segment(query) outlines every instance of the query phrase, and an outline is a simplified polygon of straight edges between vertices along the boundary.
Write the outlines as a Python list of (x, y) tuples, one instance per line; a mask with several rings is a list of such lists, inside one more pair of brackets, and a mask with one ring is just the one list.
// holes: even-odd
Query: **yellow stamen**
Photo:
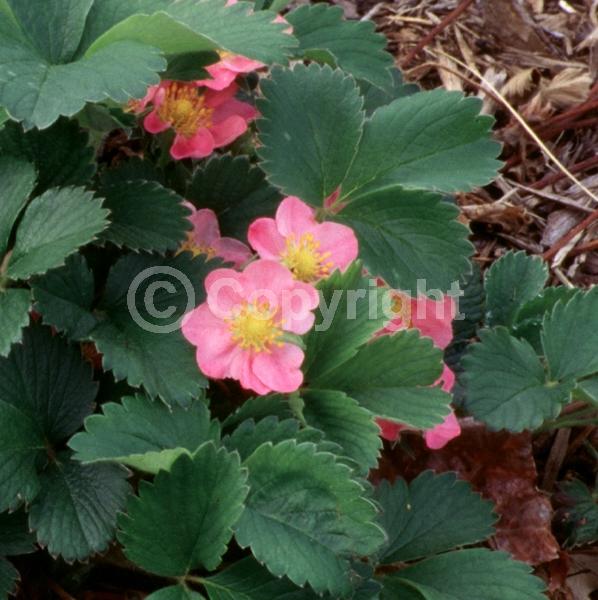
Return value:
[(194, 258), (200, 255), (206, 255), (206, 260), (210, 260), (216, 256), (216, 251), (213, 247), (209, 246), (201, 245), (197, 244), (195, 240), (192, 232), (187, 232), (187, 239), (179, 247), (176, 254), (179, 254), (186, 251), (191, 252)]
[(309, 233), (305, 233), (300, 236), (299, 240), (293, 235), (286, 238), (286, 246), (281, 255), (282, 262), (291, 270), (295, 278), (301, 281), (308, 282), (312, 282), (329, 275), (331, 269), (335, 264), (331, 261), (325, 260), (330, 257), (331, 252), (329, 251), (323, 253), (319, 251), (320, 242), (314, 239), (313, 234)]
[(395, 294), (392, 299), (391, 310), (401, 318), (403, 325), (407, 328), (412, 328), (413, 326), (411, 316), (411, 305), (409, 300), (407, 296), (403, 294)]
[(234, 341), (243, 349), (270, 353), (273, 345), (281, 347), (284, 343), (279, 339), (283, 336), (282, 322), (278, 320), (267, 302), (255, 301), (251, 303), (245, 302), (233, 317), (227, 320)]
[(175, 82), (165, 89), (165, 96), (158, 110), (159, 117), (164, 121), (169, 123), (177, 133), (190, 138), (202, 127), (209, 127), (212, 122), (213, 109), (205, 106), (203, 95), (199, 94), (197, 88), (190, 84)]

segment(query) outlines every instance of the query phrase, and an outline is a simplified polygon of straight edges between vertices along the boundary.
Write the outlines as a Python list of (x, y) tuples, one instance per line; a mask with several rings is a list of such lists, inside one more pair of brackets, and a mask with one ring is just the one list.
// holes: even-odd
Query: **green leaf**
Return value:
[(394, 100), (417, 93), (421, 89), (415, 84), (408, 84), (404, 83), (400, 69), (391, 69), (392, 86), (385, 86), (385, 90), (364, 81), (359, 82), (360, 89), (364, 99), (364, 108), (368, 117), (378, 108), (389, 104)]
[(87, 185), (95, 171), (94, 150), (89, 144), (89, 135), (80, 128), (76, 122), (62, 118), (49, 128), (42, 131), (35, 129), (25, 132), (20, 124), (9, 122), (0, 132), (0, 152), (8, 154), (33, 163), (38, 174), (38, 179), (34, 194), (39, 194), (52, 187), (60, 187), (72, 185)]
[[(158, 72), (164, 70), (166, 62), (157, 48), (130, 41), (122, 41), (106, 46), (92, 56), (69, 62), (54, 61), (51, 53), (35, 48), (25, 36), (24, 31), (31, 31), (33, 24), (39, 22), (37, 9), (32, 8), (30, 0), (24, 5), (23, 20), (17, 25), (6, 13), (0, 12), (0, 103), (14, 120), (23, 121), (26, 128), (47, 128), (61, 116), (72, 116), (81, 110), (87, 102), (96, 102), (109, 98), (120, 103), (143, 96), (148, 86), (159, 82)], [(79, 40), (72, 38), (63, 46), (67, 56)], [(54, 29), (48, 29), (48, 35), (55, 35)], [(53, 20), (41, 26), (52, 26)], [(70, 0), (62, 6), (70, 5), (75, 0)]]
[(145, 482), (141, 484), (138, 497), (131, 497), (127, 507), (127, 514), (119, 518), (119, 540), (124, 545), (126, 557), (148, 571), (164, 576), (183, 576), (199, 566), (211, 571), (218, 566), (232, 535), (232, 527), (239, 518), (247, 492), (245, 471), (241, 469), (238, 455), (229, 453), (222, 447), (218, 451), (212, 443), (206, 443), (192, 456), (183, 453), (173, 464), (170, 471), (160, 471), (152, 484)]
[(214, 260), (207, 264), (201, 257), (193, 259), (188, 252), (172, 258), (157, 257), (144, 254), (125, 256), (118, 261), (110, 272), (99, 310), (105, 319), (89, 334), (103, 356), (104, 369), (112, 370), (117, 380), (127, 379), (129, 385), (136, 387), (143, 386), (151, 397), (160, 396), (166, 403), (186, 405), (208, 384), (197, 366), (193, 347), (185, 340), (179, 330), (180, 322), (184, 314), (202, 302), (205, 295), (203, 281), (210, 269), (219, 264)]
[(93, 195), (82, 188), (55, 188), (34, 199), (28, 207), (18, 228), (15, 245), (8, 264), (7, 275), (15, 279), (25, 279), (32, 275), (41, 273), (64, 264), (65, 258), (74, 252), (81, 246), (90, 242), (106, 227), (108, 211), (102, 208), (101, 204)]
[(311, 387), (343, 391), (377, 416), (397, 421), (419, 429), (427, 429), (442, 422), (449, 413), (450, 395), (435, 387), (430, 387), (442, 373), (442, 352), (434, 346), (430, 338), (421, 338), (416, 330), (411, 329), (380, 337), (361, 348), (353, 358), (325, 376), (312, 382)]
[(545, 316), (543, 324), (542, 341), (544, 352), (552, 378), (561, 380), (572, 377), (579, 378), (598, 372), (598, 287), (594, 287), (585, 292), (580, 291), (566, 303), (562, 302), (557, 303), (551, 313)]
[(116, 528), (117, 513), (123, 510), (130, 488), (126, 480), (128, 472), (118, 465), (103, 464), (97, 465), (82, 465), (65, 455), (61, 455), (59, 460), (40, 475), (41, 491), (30, 508), (29, 517), (31, 528), (35, 530), (39, 544), (47, 548), (51, 555), (59, 555), (66, 561), (83, 560), (92, 554), (104, 551), (112, 539)]
[(581, 391), (585, 398), (589, 399), (589, 401), (593, 403), (598, 405), (598, 376), (593, 376), (595, 377), (578, 382), (577, 391)]
[(8, 596), (16, 591), (16, 584), (19, 580), (20, 576), (18, 572), (10, 562), (1, 557), (0, 558), (0, 597), (7, 598)]
[(387, 319), (381, 310), (382, 294), (375, 279), (368, 279), (362, 274), (363, 266), (360, 262), (355, 262), (347, 268), (344, 273), (336, 272), (318, 283), (318, 288), (321, 294), (320, 306), (316, 312), (315, 326), (305, 337), (306, 350), (303, 368), (308, 382), (324, 377), (327, 373), (355, 356), (359, 347), (370, 340), (376, 331), (380, 330)]
[(40, 483), (37, 475), (36, 464), (45, 449), (44, 437), (34, 421), (25, 413), (2, 400), (0, 395), (0, 511), (15, 508), (21, 501), (30, 502), (40, 490)]
[(522, 252), (514, 252), (510, 251), (503, 256), (488, 269), (485, 276), (486, 306), (486, 321), (488, 326), (504, 325), (511, 328), (516, 318), (517, 313), (522, 305), (534, 299), (542, 290), (548, 277), (548, 270), (542, 258), (529, 256)]
[(15, 17), (23, 26), (24, 31), (32, 45), (36, 47), (40, 55), (49, 62), (57, 64), (70, 62), (77, 48), (82, 35), (86, 19), (94, 0), (46, 0), (42, 3), (32, 0), (7, 0)]
[(18, 217), (33, 189), (36, 181), (36, 171), (30, 163), (10, 156), (0, 156), (0, 178), (3, 183), (0, 192), (0, 258), (6, 252), (13, 227)]
[(258, 151), (262, 161), (260, 165), (274, 185), (279, 186), (286, 195), (297, 195), (303, 200), (315, 205), (322, 205), (325, 198), (335, 191), (344, 179), (351, 164), (362, 133), (362, 101), (354, 81), (341, 71), (313, 64), (309, 66), (296, 65), (292, 70), (273, 68), (271, 80), (264, 80), (261, 85), (264, 98), (258, 105), (263, 118), (258, 123), (262, 147)]
[(29, 323), (29, 311), (31, 303), (30, 291), (21, 289), (8, 289), (0, 293), (0, 357), (7, 356), (13, 343), (19, 342), (22, 338), (22, 329)]
[(27, 513), (23, 510), (10, 513), (8, 512), (0, 514), (0, 556), (12, 556), (31, 553), (35, 550), (35, 538), (29, 531), (27, 520)]
[(442, 200), (441, 196), (421, 191), (409, 191), (396, 186), (373, 191), (350, 203), (333, 219), (354, 228), (360, 244), (360, 255), (371, 273), (383, 277), (390, 286), (412, 292), (415, 297), (419, 279), (424, 279), (428, 288), (436, 288), (444, 291), (449, 289), (462, 273), (470, 269), (468, 258), (472, 253), (473, 247), (467, 239), (469, 230), (456, 220), (459, 212), (456, 206)]
[(593, 492), (582, 482), (574, 478), (572, 481), (561, 483), (559, 486), (565, 498), (565, 507), (561, 512), (562, 520), (559, 525), (564, 526), (567, 537), (566, 546), (571, 547), (592, 543), (598, 540), (598, 495), (597, 491)]
[(277, 190), (265, 180), (265, 174), (257, 167), (253, 166), (246, 156), (223, 155), (212, 157), (195, 171), (185, 197), (199, 208), (209, 208), (215, 211), (218, 217), (222, 235), (245, 240), (250, 223), (259, 217), (274, 215), (281, 198)]
[(332, 454), (318, 452), (312, 443), (297, 444), (290, 439), (274, 446), (265, 443), (253, 453), (245, 463), (249, 470), (250, 491), (243, 514), (236, 528), (236, 540), (244, 548), (249, 547), (257, 560), (264, 563), (270, 572), (278, 577), (285, 575), (297, 585), (310, 584), (316, 592), (329, 591), (337, 596), (348, 593), (351, 589), (349, 559), (353, 554), (366, 555), (374, 551), (384, 540), (382, 532), (373, 522), (375, 511), (373, 504), (364, 498), (362, 486), (350, 478), (350, 468), (336, 462)]
[(97, 393), (97, 385), (92, 380), (92, 368), (83, 360), (78, 347), (69, 345), (58, 336), (53, 336), (49, 327), (33, 326), (24, 330), (23, 344), (15, 345), (7, 358), (0, 358), (0, 401), (11, 405), (31, 419), (49, 442), (60, 442), (79, 428), (85, 418), (92, 410), (94, 399)]
[(283, 394), (268, 394), (268, 395), (249, 398), (234, 412), (227, 416), (222, 423), (224, 428), (231, 428), (237, 426), (248, 419), (252, 419), (256, 421), (272, 416), (276, 416), (281, 420), (291, 418), (294, 416), (289, 404), (288, 396)]
[(284, 16), (293, 28), (293, 34), (299, 41), (301, 53), (310, 50), (326, 50), (332, 55), (337, 66), (352, 75), (357, 79), (362, 79), (382, 88), (388, 88), (391, 83), (390, 69), (394, 62), (391, 55), (385, 52), (386, 40), (384, 36), (376, 32), (374, 23), (370, 21), (349, 21), (343, 19), (343, 11), (341, 7), (318, 4), (301, 6)]
[(137, 469), (155, 474), (161, 469), (168, 469), (177, 457), (187, 450), (193, 452), (203, 443), (211, 440), (218, 443), (220, 435), (218, 421), (210, 421), (210, 414), (206, 405), (201, 401), (195, 401), (187, 410), (176, 405), (170, 409), (162, 403), (142, 396), (123, 397), (122, 404), (107, 403), (102, 406), (103, 414), (90, 415), (85, 422), (85, 431), (77, 434), (69, 441), (69, 445), (75, 452), (74, 459), (87, 463), (99, 461), (117, 461)]
[(315, 600), (319, 597), (308, 588), (301, 589), (292, 584), (288, 579), (275, 577), (252, 557), (247, 557), (235, 563), (220, 573), (204, 579), (202, 583), (206, 589), (210, 600)]
[(101, 191), (101, 195), (105, 198), (104, 205), (110, 212), (110, 226), (99, 236), (103, 240), (109, 241), (119, 246), (126, 246), (134, 250), (144, 250), (164, 253), (168, 250), (175, 250), (186, 237), (186, 231), (192, 227), (187, 218), (189, 212), (182, 204), (183, 199), (172, 191), (155, 182), (139, 181), (133, 181), (123, 184), (105, 187)]
[(338, 444), (343, 450), (344, 454), (355, 461), (359, 467), (359, 474), (365, 476), (371, 468), (375, 467), (378, 461), (379, 452), (382, 445), (379, 428), (375, 423), (371, 412), (359, 406), (357, 402), (341, 392), (325, 390), (308, 390), (301, 394), (305, 403), (303, 414), (306, 422), (309, 426), (323, 431), (327, 439)]
[[(199, 3), (194, 0), (173, 1), (163, 0), (147, 2), (131, 1), (125, 6), (117, 0), (96, 0), (89, 19), (91, 26), (85, 35), (82, 46), (86, 47), (85, 56), (90, 57), (117, 43), (127, 40), (160, 48), (165, 54), (174, 54), (222, 49), (268, 63), (285, 63), (290, 52), (297, 42), (292, 36), (284, 33), (285, 26), (273, 23), (276, 14), (267, 11), (251, 12), (249, 2), (226, 7), (226, 0), (208, 0)], [(87, 47), (88, 40), (96, 40)]]
[(204, 596), (191, 590), (183, 584), (172, 586), (157, 591), (146, 597), (146, 600), (203, 600)]
[(357, 154), (342, 188), (342, 196), (353, 198), (363, 194), (364, 188), (400, 185), (406, 188), (422, 188), (446, 192), (467, 191), (492, 181), (501, 163), (495, 159), (501, 148), (490, 136), (493, 119), (487, 116), (480, 116), (481, 101), (477, 98), (465, 97), (460, 93), (435, 90), (415, 94), (396, 100), (387, 106), (379, 108), (365, 124), (363, 134)]
[(93, 273), (90, 269), (85, 258), (80, 254), (75, 254), (68, 257), (65, 262), (65, 266), (51, 270), (42, 276), (34, 278), (32, 282), (32, 289), (35, 302), (35, 310), (42, 315), (44, 323), (53, 326), (57, 329), (66, 333), (71, 339), (80, 340), (86, 338), (97, 323), (97, 319), (91, 312), (95, 294), (95, 285)]
[(408, 485), (401, 477), (392, 485), (387, 481), (382, 481), (377, 490), (376, 498), (382, 508), (380, 523), (390, 538), (380, 555), (381, 563), (403, 562), (436, 554), (461, 546), (473, 544), (484, 540), (494, 533), (493, 524), (496, 520), (491, 502), (482, 499), (480, 495), (472, 491), (470, 484), (457, 479), (454, 473), (435, 474), (431, 471), (425, 471)]
[(487, 424), (492, 430), (507, 429), (514, 432), (537, 428), (546, 419), (557, 417), (561, 408), (569, 399), (573, 384), (569, 379), (561, 383), (547, 380), (544, 368), (538, 357), (528, 342), (512, 337), (505, 328), (500, 327), (491, 331), (487, 330), (480, 332), (480, 343), (473, 344), (463, 362), (465, 369), (463, 377), (466, 388), (464, 406), (473, 416)]
[(407, 587), (407, 593), (417, 590), (423, 600), (519, 600), (546, 600), (543, 581), (531, 574), (531, 568), (523, 563), (512, 560), (506, 553), (492, 551), (485, 549), (471, 549), (443, 554), (418, 563), (383, 579), (384, 586), (381, 598), (387, 600), (413, 597), (408, 595), (401, 595)]

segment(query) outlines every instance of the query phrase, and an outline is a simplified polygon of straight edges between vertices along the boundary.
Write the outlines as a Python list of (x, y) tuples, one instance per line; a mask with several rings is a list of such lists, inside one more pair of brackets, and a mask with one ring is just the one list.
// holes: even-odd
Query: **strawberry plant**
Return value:
[(483, 284), (470, 259), (474, 250), (451, 194), (488, 183), (497, 174), (499, 149), (479, 100), (443, 90), (425, 92), (403, 82), (372, 23), (343, 21), (341, 9), (317, 3), (277, 15), (285, 3), (212, 0), (0, 0), (0, 479), (0, 598), (18, 592), (20, 555), (44, 551), (57, 562), (48, 572), (63, 578), (67, 562), (76, 582), (86, 578), (76, 565), (89, 560), (88, 575), (107, 553), (120, 568), (144, 573), (150, 600), (314, 598), (540, 600), (545, 586), (526, 565), (485, 546), (496, 521), (493, 506), (452, 474), (423, 473), (413, 480), (371, 482), (385, 440), (396, 441), (406, 429), (423, 432), (428, 448), (441, 448), (460, 433), (459, 416), (470, 415), (497, 430), (537, 430), (595, 419), (598, 400), (598, 291), (546, 287), (547, 271), (540, 259), (509, 253), (487, 271)]

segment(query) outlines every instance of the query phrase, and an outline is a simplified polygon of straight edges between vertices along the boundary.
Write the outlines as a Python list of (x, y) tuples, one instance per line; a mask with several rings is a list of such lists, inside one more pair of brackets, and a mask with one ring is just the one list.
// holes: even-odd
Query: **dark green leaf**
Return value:
[(83, 560), (92, 554), (104, 551), (113, 537), (116, 527), (117, 513), (123, 510), (130, 488), (126, 480), (127, 472), (118, 465), (103, 464), (97, 465), (83, 465), (70, 459), (67, 455), (62, 455), (59, 460), (40, 475), (41, 490), (30, 509), (29, 516), (31, 528), (36, 531), (38, 543), (47, 548), (52, 555), (60, 555), (65, 561)]
[(0, 597), (7, 598), (8, 596), (16, 591), (16, 584), (20, 577), (18, 572), (10, 562), (1, 557), (0, 558)]
[(85, 463), (110, 460), (121, 462), (131, 467), (155, 474), (161, 469), (168, 469), (177, 457), (187, 450), (193, 452), (203, 443), (210, 440), (219, 442), (219, 422), (211, 421), (209, 410), (202, 401), (196, 401), (187, 410), (176, 405), (170, 409), (162, 403), (142, 396), (122, 398), (122, 404), (108, 403), (102, 406), (103, 414), (90, 415), (85, 422), (85, 432), (78, 433), (70, 440), (69, 445), (75, 452), (74, 458)]
[(343, 8), (324, 4), (311, 5), (304, 5), (287, 14), (286, 18), (293, 28), (293, 35), (299, 40), (300, 53), (310, 50), (324, 50), (330, 53), (335, 61), (336, 65), (356, 78), (365, 80), (384, 89), (391, 86), (390, 68), (393, 64), (392, 56), (385, 51), (386, 40), (383, 35), (376, 33), (373, 21), (355, 21), (343, 20)]
[(322, 205), (325, 198), (335, 191), (344, 179), (353, 159), (362, 131), (362, 101), (354, 81), (341, 71), (313, 64), (309, 66), (297, 65), (291, 70), (277, 68), (272, 71), (272, 79), (262, 81), (263, 101), (258, 105), (263, 117), (258, 124), (262, 146), (258, 151), (262, 160), (261, 167), (268, 175), (271, 182), (279, 187), (288, 195), (297, 195), (303, 200), (315, 205)]
[(531, 346), (525, 341), (512, 337), (505, 328), (501, 327), (491, 331), (486, 330), (480, 333), (480, 343), (472, 345), (463, 362), (465, 369), (463, 376), (466, 388), (464, 406), (473, 416), (487, 424), (492, 430), (505, 429), (515, 432), (538, 427), (544, 420), (557, 416), (563, 404), (568, 402), (573, 385), (571, 380), (561, 383), (548, 381), (542, 364)]
[(462, 546), (476, 543), (484, 540), (494, 533), (493, 524), (496, 520), (491, 502), (484, 500), (464, 481), (457, 480), (454, 473), (445, 473), (437, 476), (431, 471), (425, 471), (408, 485), (401, 477), (392, 485), (387, 481), (382, 481), (378, 487), (376, 498), (382, 508), (381, 524), (390, 539), (380, 554), (380, 560), (384, 563), (403, 562), (436, 554)]
[(369, 116), (378, 108), (389, 104), (394, 100), (417, 93), (421, 89), (415, 84), (408, 84), (404, 83), (402, 75), (399, 69), (391, 69), (392, 82), (392, 86), (381, 89), (364, 81), (359, 82), (361, 92), (364, 98), (364, 107), (367, 115)]
[(157, 591), (146, 597), (146, 600), (203, 600), (204, 596), (191, 590), (183, 584), (179, 585), (171, 586)]
[(7, 356), (11, 348), (12, 344), (19, 342), (22, 338), (22, 328), (28, 324), (29, 320), (29, 311), (31, 303), (31, 295), (28, 290), (20, 289), (9, 289), (4, 291), (0, 291), (0, 357)]
[(542, 291), (548, 276), (548, 269), (541, 258), (529, 256), (522, 252), (514, 252), (510, 251), (493, 264), (486, 273), (485, 278), (486, 306), (486, 322), (488, 326), (503, 325), (511, 328), (516, 318), (518, 311), (522, 305), (534, 299)]
[(598, 540), (598, 492), (593, 492), (581, 481), (575, 479), (568, 482), (561, 483), (559, 486), (565, 498), (565, 508), (561, 511), (562, 517), (562, 524), (565, 528), (567, 536), (566, 545), (570, 547), (592, 543)]
[(269, 416), (276, 416), (281, 420), (290, 418), (294, 416), (289, 404), (287, 396), (282, 394), (267, 394), (269, 395), (249, 398), (233, 413), (228, 416), (223, 422), (223, 428), (230, 428), (235, 427), (248, 419), (252, 419), (258, 421)]
[(152, 484), (144, 482), (140, 486), (139, 497), (131, 497), (127, 507), (127, 513), (119, 521), (119, 539), (124, 546), (128, 558), (145, 569), (163, 576), (183, 576), (200, 565), (211, 571), (217, 567), (232, 535), (232, 527), (240, 516), (247, 493), (246, 474), (241, 468), (238, 454), (230, 454), (222, 447), (218, 451), (212, 443), (206, 443), (192, 456), (183, 453), (173, 464), (170, 471), (160, 471)]
[(35, 549), (35, 538), (29, 531), (26, 512), (22, 509), (12, 513), (0, 513), (0, 556), (11, 556), (32, 553)]
[(360, 246), (360, 255), (371, 273), (382, 277), (391, 287), (411, 291), (413, 296), (417, 295), (418, 280), (424, 279), (428, 289), (434, 288), (447, 291), (461, 274), (470, 269), (468, 258), (474, 249), (467, 239), (469, 230), (456, 220), (459, 212), (455, 206), (443, 201), (439, 195), (418, 191), (405, 190), (397, 186), (373, 191), (350, 203), (334, 219), (353, 228), (357, 235)]
[(66, 258), (81, 246), (93, 240), (106, 226), (108, 212), (93, 195), (82, 188), (55, 188), (34, 199), (29, 205), (17, 230), (15, 245), (7, 267), (7, 276), (16, 279), (25, 279), (32, 275), (43, 273), (49, 269), (63, 265)]

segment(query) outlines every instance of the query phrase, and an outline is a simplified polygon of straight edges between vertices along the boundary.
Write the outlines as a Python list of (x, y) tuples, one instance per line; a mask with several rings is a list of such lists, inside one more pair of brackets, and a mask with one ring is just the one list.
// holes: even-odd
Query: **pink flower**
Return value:
[(307, 282), (313, 282), (328, 275), (335, 269), (343, 270), (358, 256), (358, 242), (352, 229), (346, 226), (330, 222), (320, 223), (316, 220), (314, 210), (296, 197), (287, 197), (282, 201), (277, 210), (275, 219), (269, 218), (257, 218), (249, 227), (248, 238), (251, 245), (262, 258), (281, 262), (291, 270), (296, 279)]
[(240, 241), (232, 238), (221, 237), (216, 214), (210, 209), (197, 209), (189, 202), (182, 203), (193, 213), (188, 217), (193, 225), (192, 231), (188, 232), (187, 240), (181, 245), (179, 252), (187, 251), (191, 252), (193, 256), (206, 255), (208, 260), (215, 257), (222, 257), (225, 261), (233, 263), (235, 267), (239, 267), (252, 256), (250, 249)]
[(238, 87), (232, 85), (221, 91), (208, 90), (199, 92), (197, 82), (163, 82), (153, 97), (153, 110), (145, 117), (144, 124), (146, 130), (151, 133), (160, 133), (170, 128), (174, 129), (176, 133), (170, 153), (174, 159), (193, 158), (203, 158), (211, 154), (215, 148), (228, 145), (245, 132), (249, 122), (257, 116), (257, 112), (251, 105), (238, 101), (234, 97)]
[[(446, 348), (452, 339), (452, 324), (455, 314), (455, 305), (451, 296), (445, 296), (442, 300), (436, 301), (423, 296), (416, 299), (403, 294), (395, 295), (393, 310), (399, 315), (383, 328), (380, 333), (385, 334), (393, 333), (402, 329), (417, 328), (423, 336), (432, 338), (435, 346), (442, 349)], [(452, 439), (460, 435), (461, 429), (456, 415), (452, 411), (442, 423), (425, 432), (424, 436), (427, 446), (431, 449), (439, 449), (443, 447)], [(397, 440), (402, 430), (408, 428), (399, 423), (382, 419), (376, 419), (381, 431), (382, 437), (391, 441)], [(448, 393), (452, 390), (455, 380), (455, 376), (452, 370), (445, 364), (441, 376), (433, 385), (439, 386)]]
[(224, 51), (219, 51), (220, 61), (212, 65), (206, 67), (206, 71), (211, 75), (212, 79), (206, 79), (198, 80), (198, 83), (213, 90), (223, 90), (233, 83), (238, 75), (248, 73), (264, 67), (264, 63), (247, 58), (243, 56)]
[(229, 269), (218, 269), (210, 273), (206, 279), (207, 300), (187, 315), (183, 321), (182, 331), (187, 340), (197, 346), (196, 357), (199, 368), (208, 377), (238, 379), (243, 387), (262, 395), (271, 392), (288, 393), (297, 390), (304, 379), (300, 368), (305, 355), (301, 349), (285, 339), (285, 333), (303, 335), (312, 327), (314, 320), (313, 311), (319, 303), (318, 293), (312, 286), (295, 280), (289, 270), (275, 261), (258, 260), (248, 265), (242, 273)]
[(143, 98), (139, 99), (131, 99), (127, 104), (125, 110), (127, 112), (132, 112), (138, 114), (144, 112), (147, 107), (153, 100), (156, 94), (164, 82), (154, 85), (149, 87), (146, 94)]

